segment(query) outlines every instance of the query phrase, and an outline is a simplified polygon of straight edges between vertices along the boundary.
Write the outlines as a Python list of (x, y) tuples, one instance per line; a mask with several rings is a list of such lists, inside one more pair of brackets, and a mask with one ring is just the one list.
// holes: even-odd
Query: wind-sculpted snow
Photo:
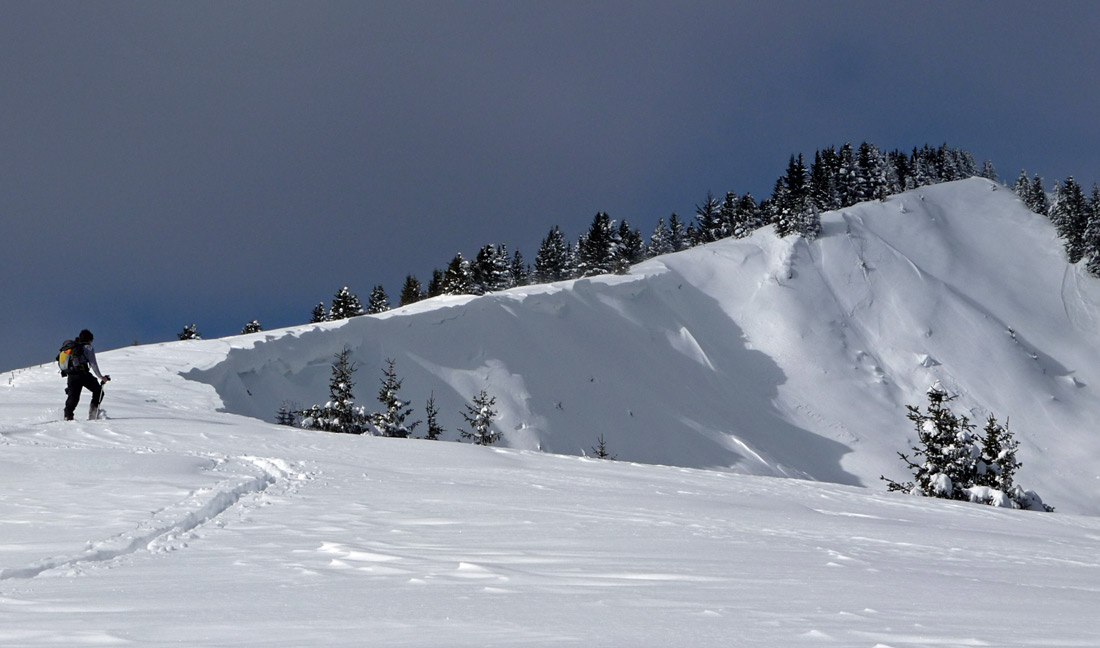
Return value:
[(433, 393), (449, 438), (458, 438), (462, 407), (483, 388), (496, 398), (507, 446), (571, 454), (587, 453), (601, 435), (622, 460), (736, 470), (743, 473), (817, 478), (853, 484), (859, 480), (840, 467), (845, 446), (791, 424), (774, 405), (785, 377), (781, 368), (764, 354), (749, 348), (738, 324), (723, 312), (716, 301), (678, 275), (653, 265), (638, 276), (592, 279), (487, 296), (461, 305), (379, 318), (356, 318), (332, 333), (321, 327), (230, 351), (225, 362), (209, 370), (191, 372), (187, 377), (215, 384), (229, 411), (270, 419), (284, 399), (304, 405), (325, 401), (333, 354), (347, 344), (360, 369), (356, 375), (359, 402), (372, 409), (384, 359), (393, 358), (404, 381), (402, 396), (421, 409)]
[(904, 406), (923, 404), (925, 391), (937, 381), (958, 397), (956, 407), (980, 425), (990, 413), (1009, 422), (1022, 446), (1020, 479), (1059, 507), (1100, 513), (1100, 440), (1090, 431), (1100, 409), (1100, 358), (1097, 354), (1098, 281), (1068, 264), (1047, 219), (1028, 212), (1012, 193), (981, 178), (923, 189), (823, 215), (823, 236), (811, 244), (796, 238), (776, 239), (768, 228), (744, 240), (727, 240), (642, 263), (627, 276), (599, 277), (474, 297), (441, 297), (385, 314), (231, 340), (224, 360), (186, 374), (216, 387), (226, 410), (271, 421), (284, 401), (303, 407), (326, 400), (332, 357), (346, 345), (359, 365), (357, 399), (371, 410), (383, 362), (392, 357), (404, 382), (403, 395), (420, 411), (433, 393), (449, 437), (457, 439), (462, 406), (483, 388), (497, 399), (504, 442), (511, 447), (571, 454), (589, 454), (601, 436), (618, 459), (875, 486), (881, 474), (904, 475), (895, 453), (913, 444)]

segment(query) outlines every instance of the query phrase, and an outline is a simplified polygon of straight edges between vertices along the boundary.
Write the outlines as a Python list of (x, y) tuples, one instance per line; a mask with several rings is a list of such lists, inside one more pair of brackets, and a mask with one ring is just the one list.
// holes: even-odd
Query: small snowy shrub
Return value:
[(592, 447), (593, 456), (602, 459), (615, 460), (617, 456), (611, 454), (607, 446), (603, 435), (602, 434), (597, 438), (598, 444)]
[(425, 438), (429, 440), (439, 440), (445, 429), (441, 427), (438, 421), (438, 408), (435, 406), (434, 391), (430, 396), (426, 404), (427, 426), (428, 430)]
[(183, 331), (176, 335), (178, 335), (179, 340), (200, 340), (202, 339), (197, 329), (197, 325), (193, 323), (184, 327)]
[(297, 410), (286, 402), (284, 402), (280, 407), (276, 414), (275, 421), (277, 424), (287, 426), (295, 426), (297, 422)]

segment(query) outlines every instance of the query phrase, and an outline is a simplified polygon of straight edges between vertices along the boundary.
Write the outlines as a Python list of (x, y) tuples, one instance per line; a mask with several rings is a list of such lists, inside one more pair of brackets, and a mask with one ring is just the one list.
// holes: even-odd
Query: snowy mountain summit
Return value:
[[(63, 382), (49, 365), (0, 374), (0, 645), (7, 646), (586, 646), (1096, 646), (1100, 523), (1100, 440), (1093, 430), (1100, 408), (1100, 282), (1066, 261), (1053, 227), (998, 184), (970, 178), (824, 214), (818, 239), (777, 238), (770, 229), (649, 260), (628, 273), (513, 289), (478, 297), (440, 297), (376, 315), (207, 341), (194, 340), (100, 352), (99, 364), (109, 374), (103, 420), (62, 422)], [(955, 396), (954, 410), (980, 425), (989, 413), (1008, 421), (1019, 445), (1020, 480), (1060, 511), (1050, 515), (888, 493), (879, 475), (908, 479), (898, 455), (916, 442), (906, 405), (922, 405), (933, 383)], [(345, 350), (355, 367), (355, 401), (370, 411), (386, 368), (418, 419), (432, 397), (446, 443), (321, 432), (273, 424), (276, 411), (326, 402), (333, 357)], [(495, 399), (497, 446), (460, 444), (464, 409), (482, 392)], [(618, 461), (593, 460), (597, 444)]]
[(980, 425), (989, 414), (1008, 421), (1021, 446), (1022, 479), (1062, 510), (1100, 513), (1100, 441), (1092, 431), (1100, 405), (1100, 364), (1097, 353), (1100, 283), (1067, 262), (1051, 225), (999, 185), (977, 178), (918, 190), (823, 215), (819, 239), (776, 238), (769, 227), (741, 240), (729, 239), (641, 263), (626, 276), (606, 276), (517, 289), (478, 297), (439, 298), (380, 315), (217, 342), (229, 348), (225, 359), (186, 374), (216, 387), (227, 411), (270, 420), (284, 401), (305, 405), (324, 400), (332, 357), (346, 344), (360, 367), (358, 402), (373, 403), (374, 386), (386, 359), (393, 359), (406, 382), (405, 398), (420, 407), (433, 393), (441, 412), (451, 412), (451, 438), (458, 438), (458, 411), (482, 389), (497, 397), (505, 446), (567, 454), (589, 454), (600, 436), (620, 460), (819, 480), (878, 488), (880, 474), (906, 476), (896, 454), (916, 441), (904, 407), (923, 404), (926, 391), (937, 382), (956, 398), (955, 409)]

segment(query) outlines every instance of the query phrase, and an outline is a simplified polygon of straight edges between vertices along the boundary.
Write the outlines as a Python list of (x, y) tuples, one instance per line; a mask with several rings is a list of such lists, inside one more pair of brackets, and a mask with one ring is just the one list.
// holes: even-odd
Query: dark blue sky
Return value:
[(0, 15), (0, 371), (48, 361), (62, 341), (86, 327), (97, 333), (97, 350), (169, 340), (193, 321), (206, 338), (233, 334), (254, 317), (267, 328), (305, 323), (313, 306), (347, 284), (365, 300), (374, 284), (383, 284), (394, 299), (407, 272), (426, 281), (458, 251), (470, 257), (485, 243), (504, 243), (532, 260), (540, 240), (555, 223), (573, 238), (602, 210), (650, 233), (658, 218), (677, 212), (688, 217), (706, 192), (748, 191), (765, 198), (791, 154), (866, 139), (886, 150), (947, 143), (994, 161), (1002, 178), (1014, 179), (1023, 167), (1053, 182), (1072, 174), (1088, 187), (1100, 179), (1100, 12), (1094, 2), (520, 2), (392, 2), (4, 2)]

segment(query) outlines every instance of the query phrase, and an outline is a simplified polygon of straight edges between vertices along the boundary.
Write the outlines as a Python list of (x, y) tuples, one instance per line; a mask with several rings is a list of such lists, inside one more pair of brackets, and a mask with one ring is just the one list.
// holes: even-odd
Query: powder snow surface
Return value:
[[(63, 382), (49, 366), (0, 374), (0, 645), (379, 646), (1100, 646), (1100, 509), (1097, 334), (1098, 282), (1066, 264), (1051, 226), (992, 183), (970, 179), (824, 215), (823, 237), (814, 243), (776, 238), (768, 231), (652, 260), (627, 275), (525, 288), (481, 297), (439, 298), (377, 316), (211, 341), (189, 341), (99, 353), (101, 367), (117, 379), (107, 387), (108, 420), (61, 422)], [(915, 440), (904, 411), (936, 380), (958, 397), (957, 410), (980, 424), (989, 412), (1008, 422), (1021, 444), (1019, 480), (1060, 511), (1042, 514), (888, 494), (877, 476), (908, 477), (895, 453)], [(462, 405), (483, 389), (496, 397), (505, 447), (336, 435), (265, 424), (285, 400), (303, 407), (326, 401), (332, 355), (346, 345), (358, 365), (356, 395), (371, 410), (385, 358), (393, 358), (417, 417), (433, 392), (449, 440), (460, 434)], [(619, 461), (588, 459), (600, 436)]]

